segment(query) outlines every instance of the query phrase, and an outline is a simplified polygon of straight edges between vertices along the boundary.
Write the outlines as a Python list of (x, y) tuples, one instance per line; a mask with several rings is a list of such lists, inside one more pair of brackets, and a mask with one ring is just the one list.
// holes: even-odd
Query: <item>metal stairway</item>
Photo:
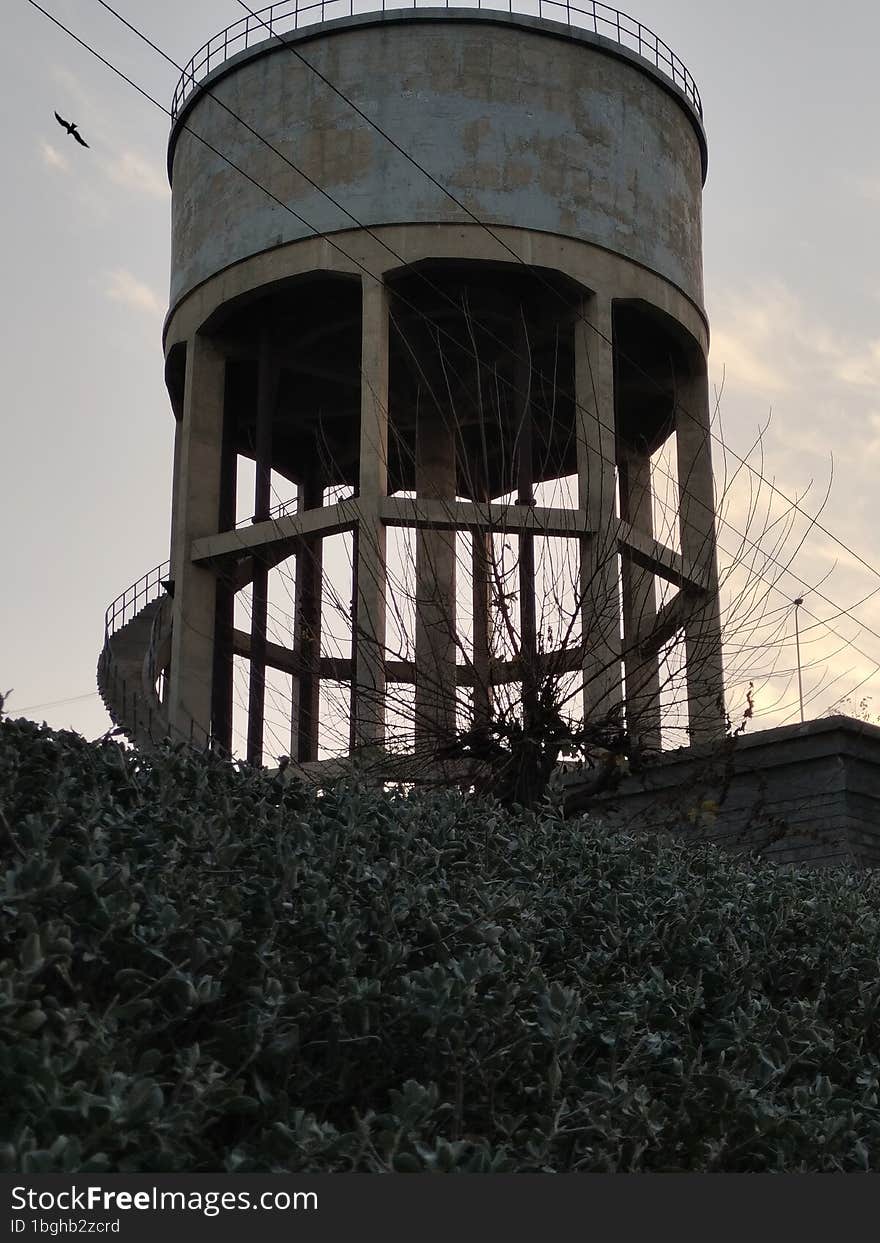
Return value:
[(164, 663), (159, 659), (170, 638), (170, 599), (165, 590), (170, 565), (166, 562), (154, 568), (110, 605), (105, 616), (104, 644), (98, 661), (97, 682), (100, 695), (114, 724), (123, 731), (133, 745), (142, 750), (151, 750), (169, 738), (168, 716), (157, 689)]

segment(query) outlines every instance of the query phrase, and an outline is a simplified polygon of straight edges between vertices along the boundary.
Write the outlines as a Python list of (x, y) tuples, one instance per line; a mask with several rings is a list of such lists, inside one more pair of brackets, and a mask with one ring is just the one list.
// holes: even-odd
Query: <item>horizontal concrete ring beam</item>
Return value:
[(383, 522), (388, 526), (443, 530), (467, 530), (501, 534), (521, 532), (550, 537), (581, 537), (591, 534), (585, 512), (581, 510), (519, 505), (389, 497), (382, 502), (380, 513)]
[(666, 546), (636, 530), (622, 521), (619, 525), (618, 544), (619, 551), (628, 555), (635, 564), (668, 581), (674, 585), (702, 592), (709, 590), (710, 586), (708, 575), (695, 575), (688, 570), (682, 557)]
[(328, 536), (354, 527), (361, 517), (361, 505), (356, 497), (336, 504), (264, 521), (194, 540), (191, 546), (191, 558), (194, 563), (220, 566), (228, 560), (237, 560), (245, 555), (258, 555), (262, 553), (277, 553), (287, 546), (292, 553), (300, 539), (312, 535)]

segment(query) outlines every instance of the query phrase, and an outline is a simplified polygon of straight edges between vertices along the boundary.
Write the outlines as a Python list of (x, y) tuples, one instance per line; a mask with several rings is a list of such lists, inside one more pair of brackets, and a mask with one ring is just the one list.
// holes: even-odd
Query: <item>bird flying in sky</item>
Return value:
[(88, 148), (89, 144), (84, 140), (78, 131), (76, 124), (63, 119), (56, 111), (54, 114), (59, 124), (71, 135), (75, 138), (78, 143), (84, 147)]

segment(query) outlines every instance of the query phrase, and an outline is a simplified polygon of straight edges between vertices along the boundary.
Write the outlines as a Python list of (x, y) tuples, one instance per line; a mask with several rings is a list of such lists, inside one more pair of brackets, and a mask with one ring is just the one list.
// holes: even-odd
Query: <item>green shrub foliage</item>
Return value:
[(873, 877), (838, 871), (796, 873), (651, 836), (609, 834), (593, 821), (564, 821), (550, 809), (517, 815), (453, 791), (397, 795), (351, 784), (319, 792), (179, 749), (146, 761), (108, 741), (94, 744), (23, 721), (0, 721), (0, 834), (6, 869), (0, 892), (0, 1157), (5, 1168), (25, 1171), (575, 1172), (880, 1170), (880, 1009), (878, 884)]

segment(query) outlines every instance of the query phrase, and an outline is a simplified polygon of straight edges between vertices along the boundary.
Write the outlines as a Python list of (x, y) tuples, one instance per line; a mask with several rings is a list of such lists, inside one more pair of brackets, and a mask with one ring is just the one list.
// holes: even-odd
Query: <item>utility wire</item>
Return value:
[[(515, 251), (438, 180), (364, 112), (353, 101), (314, 66), (290, 43), (285, 40), (283, 36), (270, 31), (271, 36), (294, 55), (370, 125), (420, 172), (442, 191), (511, 255), (519, 265), (523, 267), (558, 298), (565, 301), (559, 290), (528, 265)], [(220, 106), (249, 132), (265, 145), (347, 216), (370, 237), (378, 241), (401, 264), (405, 263), (404, 258), (395, 251), (368, 226), (363, 225), (345, 206), (316, 182), (283, 152), (267, 139), (211, 91), (207, 90), (204, 93)], [(857, 553), (800, 506), (799, 502), (789, 497), (766, 476), (728, 446), (724, 440), (710, 430), (710, 434), (737, 462), (751, 473), (775, 494), (780, 496), (791, 508), (809, 521), (811, 526), (825, 534), (876, 577), (880, 578), (880, 572), (872, 566)], [(184, 129), (191, 133), (222, 159), (270, 197), (279, 205), (292, 214), (312, 232), (330, 243), (348, 260), (356, 263), (358, 267), (373, 279), (378, 279), (366, 266), (351, 256), (328, 235), (317, 229), (302, 217), (290, 206), (279, 199), (262, 183), (248, 174), (232, 161), (189, 127), (183, 124)], [(143, 32), (132, 24), (105, 0), (96, 0), (100, 5), (114, 16), (133, 33), (182, 74), (186, 77), (186, 70)], [(839, 615), (849, 616), (860, 625), (864, 625), (847, 610), (816, 590), (814, 586), (801, 578), (787, 566), (783, 567), (775, 558), (770, 558), (777, 567), (792, 575), (798, 584), (813, 591)], [(665, 391), (653, 375), (643, 370), (636, 362), (621, 355), (661, 391)], [(610, 347), (613, 343), (593, 324), (582, 315), (578, 315), (579, 319), (603, 340)], [(269, 25), (242, 0), (236, 1), (268, 31)], [(747, 542), (753, 548), (758, 549), (757, 545), (741, 532), (737, 531), (731, 524), (727, 523), (728, 527)], [(702, 422), (677, 402), (683, 414), (702, 427)], [(614, 430), (603, 422), (597, 410), (596, 417), (601, 427), (608, 431)], [(444, 293), (431, 282), (426, 281), (435, 293)], [(880, 639), (880, 635), (866, 626), (862, 626), (876, 638)], [(172, 117), (170, 110), (158, 103), (167, 116)], [(408, 303), (409, 308), (418, 312), (420, 309)], [(27, 0), (37, 8), (41, 7), (33, 0)], [(610, 465), (617, 465), (608, 459), (602, 458)], [(157, 103), (152, 97), (147, 96), (152, 102)], [(808, 614), (818, 621), (813, 614)]]
[[(283, 35), (273, 32), (263, 18), (243, 0), (236, 1), (267, 30), (269, 34), (291, 53), (400, 154), (511, 255), (516, 262), (523, 267), (558, 298), (564, 301), (559, 290), (528, 265), (514, 249), (417, 160), (412, 156), (390, 135), (301, 53), (295, 45), (287, 41)], [(811, 525), (825, 534), (879, 579), (880, 572), (825, 527), (763, 474), (728, 446), (724, 440), (710, 430), (710, 434), (739, 464), (747, 469), (775, 494), (780, 496), (794, 511), (807, 518)], [(211, 91), (206, 91), (210, 97), (281, 158), (314, 185), (310, 178), (282, 152), (240, 117)], [(97, 0), (101, 5), (162, 56), (186, 77), (186, 72), (149, 38), (125, 19), (105, 0)], [(376, 236), (370, 229), (364, 226), (339, 202), (319, 186), (319, 190), (336, 206), (342, 210), (372, 237)], [(839, 615), (847, 615), (858, 624), (862, 624), (852, 613), (821, 593), (817, 593)], [(611, 347), (612, 342), (600, 329), (579, 313), (578, 318)], [(645, 371), (632, 359), (625, 359), (661, 391), (662, 387), (653, 375)], [(773, 558), (773, 563), (793, 576), (800, 586), (807, 587), (815, 592), (815, 588)], [(701, 426), (702, 422), (679, 404), (683, 414)], [(728, 527), (754, 548), (755, 544), (728, 523)], [(381, 239), (377, 239), (401, 262), (401, 257)], [(607, 430), (613, 430), (603, 424), (597, 410), (597, 421)], [(818, 621), (813, 614), (807, 613)], [(874, 631), (874, 637), (880, 638)]]
[[(296, 46), (279, 33), (274, 32), (258, 11), (253, 10), (244, 0), (237, 0), (238, 4), (268, 31), (269, 35), (289, 51), (424, 176), (491, 237), (537, 280), (558, 298), (564, 301), (562, 293), (538, 271), (534, 269), (487, 224), (483, 221), (446, 186), (403, 147), (300, 52)], [(726, 451), (803, 516), (807, 517), (815, 527), (852, 556), (874, 576), (880, 578), (880, 571), (857, 553), (817, 520), (813, 518), (786, 494), (710, 430), (711, 437), (724, 446)], [(666, 392), (654, 375), (644, 369), (634, 360), (621, 353), (621, 357), (632, 366), (661, 392)], [(610, 347), (613, 343), (598, 327), (579, 313), (578, 318)], [(702, 427), (702, 421), (676, 402), (684, 415)], [(97, 1), (109, 9), (103, 0)]]
[[(49, 702), (26, 706), (20, 708), (12, 706), (15, 712), (23, 714), (38, 711), (49, 708), (58, 707), (73, 703), (82, 701), (93, 698), (99, 695), (99, 691), (92, 691), (81, 695)], [(9, 716), (9, 707), (4, 707), (5, 714)]]
[[(284, 210), (291, 214), (316, 236), (325, 240), (349, 261), (353, 263), (372, 279), (379, 279), (367, 267), (353, 256), (349, 255), (333, 238), (317, 229), (301, 216), (286, 203), (281, 200), (267, 187), (261, 182), (250, 174), (188, 125), (182, 123), (181, 128), (192, 135), (208, 149), (246, 179), (250, 183), (267, 195), (274, 202)], [(846, 551), (856, 560), (876, 576), (880, 578), (880, 572), (868, 563), (802, 508), (798, 503), (790, 498), (770, 480), (734, 451), (728, 448), (725, 442), (712, 433), (714, 439), (718, 440), (731, 456), (758, 478), (777, 495), (781, 496), (794, 511), (807, 518), (811, 525), (820, 530)], [(103, 64), (150, 102), (161, 110), (168, 117), (173, 119), (170, 110), (143, 88), (108, 60), (92, 46), (34, 0), (26, 0), (29, 4), (45, 16), (78, 44), (93, 55)], [(822, 593), (815, 590), (812, 585), (800, 577), (788, 566), (784, 565), (775, 558), (765, 553), (756, 542), (737, 530), (728, 521), (727, 526), (756, 551), (760, 552), (782, 571), (790, 575), (798, 584), (811, 590), (816, 594), (836, 612), (838, 616), (846, 616), (874, 637), (880, 640), (880, 634), (851, 614), (849, 610), (839, 605)], [(307, 181), (354, 221), (362, 229), (371, 236), (375, 237), (368, 227), (361, 225), (351, 213), (334, 199), (288, 158), (240, 118), (236, 118), (258, 138), (273, 150)], [(114, 15), (134, 33), (141, 38), (175, 67), (180, 69), (179, 65), (148, 38), (123, 18), (104, 0), (97, 0), (100, 4)], [(607, 344), (611, 344), (610, 340), (606, 337), (593, 325), (583, 319)], [(402, 262), (402, 257), (397, 255), (382, 239), (376, 239)], [(819, 625), (828, 625), (805, 609), (805, 612)], [(528, 270), (533, 271), (522, 259), (511, 250), (518, 262)], [(771, 588), (784, 595), (785, 593), (770, 580), (765, 580)], [(852, 644), (853, 649), (870, 661), (874, 660)], [(210, 92), (206, 91), (209, 96), (222, 106), (227, 107)], [(477, 221), (490, 235), (495, 236), (488, 227)], [(830, 627), (826, 627), (840, 639), (844, 638)], [(506, 249), (510, 250), (502, 239), (497, 239)], [(548, 288), (552, 289), (559, 296), (559, 291), (555, 290), (553, 286), (548, 284)], [(695, 418), (682, 408), (683, 412), (689, 417)], [(291, 48), (285, 41), (281, 40), (285, 47)], [(649, 377), (655, 385), (657, 382), (653, 377)], [(225, 109), (235, 116), (230, 108)], [(407, 300), (401, 299), (405, 305)], [(880, 670), (880, 662), (876, 666)], [(765, 578), (760, 573), (758, 577)], [(410, 308), (418, 311), (417, 307)], [(538, 273), (532, 273), (537, 277)], [(251, 9), (252, 15), (256, 16)]]

